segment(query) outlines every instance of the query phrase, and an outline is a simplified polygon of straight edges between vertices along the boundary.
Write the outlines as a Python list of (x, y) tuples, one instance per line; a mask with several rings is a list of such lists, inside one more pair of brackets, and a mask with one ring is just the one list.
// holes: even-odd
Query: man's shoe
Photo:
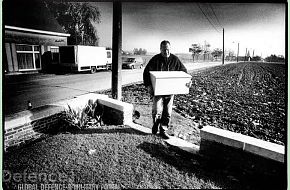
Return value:
[(157, 134), (158, 128), (160, 124), (160, 119), (157, 119), (152, 128), (152, 134)]
[(160, 138), (161, 137), (164, 139), (169, 139), (170, 138), (168, 134), (164, 131), (160, 131), (159, 136), (160, 134)]

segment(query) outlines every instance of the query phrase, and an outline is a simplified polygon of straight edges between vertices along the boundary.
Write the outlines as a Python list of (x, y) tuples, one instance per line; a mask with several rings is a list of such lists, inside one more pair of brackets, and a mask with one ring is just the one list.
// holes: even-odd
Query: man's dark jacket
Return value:
[(153, 56), (145, 68), (143, 74), (143, 80), (144, 84), (146, 87), (150, 85), (152, 85), (151, 82), (150, 75), (149, 71), (183, 71), (187, 73), (187, 69), (185, 67), (181, 62), (178, 57), (172, 54), (167, 58), (165, 58), (160, 54), (156, 54), (158, 55)]

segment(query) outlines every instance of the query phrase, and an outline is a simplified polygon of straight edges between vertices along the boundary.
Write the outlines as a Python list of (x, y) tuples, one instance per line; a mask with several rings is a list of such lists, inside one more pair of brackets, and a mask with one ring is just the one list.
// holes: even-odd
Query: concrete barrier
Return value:
[(258, 139), (237, 133), (209, 126), (206, 126), (200, 131), (201, 139), (200, 149), (199, 153), (203, 155), (210, 160), (213, 164), (222, 168), (234, 168), (235, 172), (243, 173), (243, 174), (255, 177), (259, 176), (265, 179), (279, 179), (279, 181), (283, 181), (286, 173), (286, 164), (284, 163), (285, 151), (285, 147), (277, 144), (268, 142)]
[[(214, 127), (209, 126), (205, 126), (200, 132), (201, 137), (201, 141), (209, 141), (217, 143), (241, 150), (247, 152), (261, 156), (270, 159), (283, 163), (284, 162), (285, 152), (285, 148), (284, 146), (269, 142), (265, 141), (255, 138), (238, 133), (233, 132), (226, 130), (221, 129)], [(206, 151), (202, 145), (201, 145), (200, 149), (202, 150), (200, 151)]]

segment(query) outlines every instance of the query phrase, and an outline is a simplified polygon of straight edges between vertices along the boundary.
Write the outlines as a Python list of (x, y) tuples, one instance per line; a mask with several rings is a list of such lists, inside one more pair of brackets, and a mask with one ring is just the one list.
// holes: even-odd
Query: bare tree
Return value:
[(189, 53), (190, 51), (192, 53), (193, 63), (196, 55), (197, 56), (200, 55), (203, 50), (202, 49), (200, 45), (198, 44), (193, 44), (192, 44), (190, 49), (189, 47)]

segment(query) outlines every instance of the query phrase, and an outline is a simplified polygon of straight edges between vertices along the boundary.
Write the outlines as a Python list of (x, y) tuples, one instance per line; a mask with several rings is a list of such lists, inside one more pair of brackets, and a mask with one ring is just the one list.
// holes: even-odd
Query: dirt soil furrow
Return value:
[[(174, 102), (174, 112), (170, 131), (175, 135), (196, 144), (199, 143), (199, 128), (204, 126), (209, 125), (261, 139), (267, 141), (284, 145), (286, 141), (286, 87), (286, 72), (285, 64), (266, 63), (256, 62), (243, 62), (239, 63), (223, 65), (192, 73), (192, 86), (188, 94), (176, 95)], [(134, 84), (122, 88), (122, 100), (133, 104), (136, 110), (141, 111), (141, 117), (136, 122), (150, 128), (152, 124), (151, 113), (151, 100), (143, 84)], [(101, 93), (110, 94), (110, 90)]]

